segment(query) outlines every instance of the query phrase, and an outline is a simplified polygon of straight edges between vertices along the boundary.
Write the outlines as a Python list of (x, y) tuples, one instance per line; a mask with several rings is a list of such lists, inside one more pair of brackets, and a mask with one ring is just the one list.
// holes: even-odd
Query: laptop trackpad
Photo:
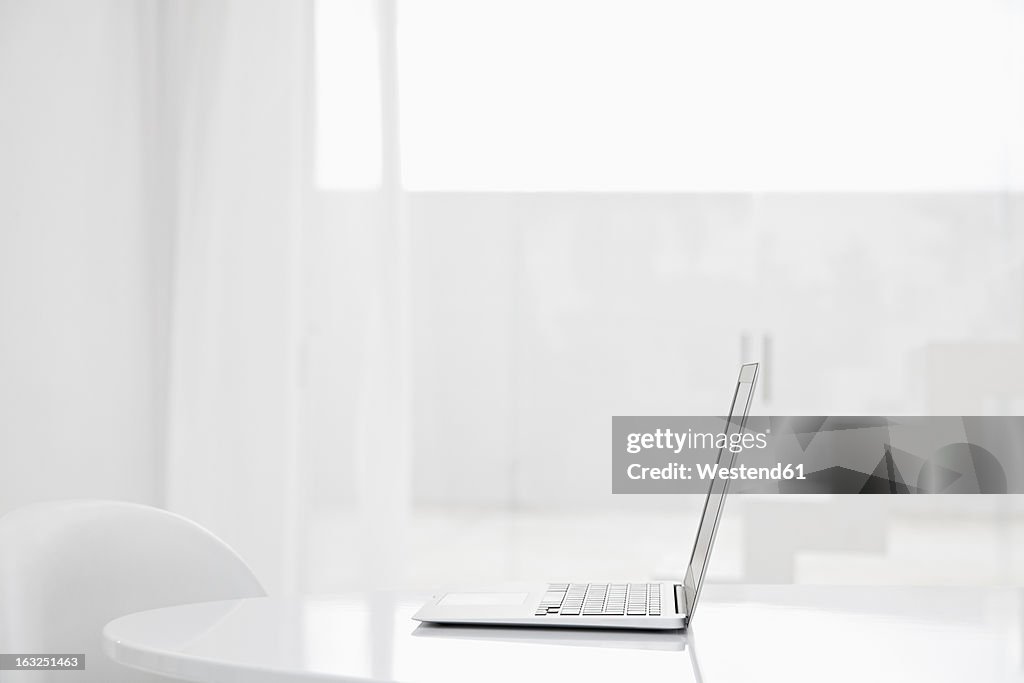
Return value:
[(464, 593), (448, 593), (437, 603), (442, 606), (507, 606), (522, 605), (527, 599), (530, 593), (522, 592), (466, 592)]

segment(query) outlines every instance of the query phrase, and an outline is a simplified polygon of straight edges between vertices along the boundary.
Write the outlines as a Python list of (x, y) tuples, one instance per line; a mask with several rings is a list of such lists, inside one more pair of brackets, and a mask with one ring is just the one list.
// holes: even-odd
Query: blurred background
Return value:
[[(675, 577), (686, 560), (702, 500), (692, 496), (612, 496), (609, 466), (611, 415), (714, 415), (726, 408), (740, 361), (764, 363), (753, 412), (780, 415), (1022, 414), (1024, 408), (1024, 4), (1016, 0), (870, 0), (854, 3), (651, 0), (0, 0), (0, 514), (37, 500), (108, 497), (160, 506), (193, 518), (234, 546), (275, 594), (519, 579)], [(710, 572), (716, 582), (1010, 585), (1024, 582), (1024, 504), (1014, 496), (736, 497), (729, 501)]]

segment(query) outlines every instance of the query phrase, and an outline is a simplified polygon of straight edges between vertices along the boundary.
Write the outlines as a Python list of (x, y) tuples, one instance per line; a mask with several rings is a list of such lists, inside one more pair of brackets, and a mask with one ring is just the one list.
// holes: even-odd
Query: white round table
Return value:
[(106, 653), (116, 662), (146, 671), (204, 683), (288, 683), (303, 681), (512, 682), (574, 679), (582, 681), (745, 681), (756, 680), (941, 681), (950, 680), (1021, 681), (1021, 593), (1008, 590), (959, 589), (712, 586), (706, 590), (690, 633), (451, 627), (421, 625), (410, 618), (427, 596), (372, 593), (298, 599), (255, 598), (170, 607), (126, 616), (110, 622), (103, 632)]

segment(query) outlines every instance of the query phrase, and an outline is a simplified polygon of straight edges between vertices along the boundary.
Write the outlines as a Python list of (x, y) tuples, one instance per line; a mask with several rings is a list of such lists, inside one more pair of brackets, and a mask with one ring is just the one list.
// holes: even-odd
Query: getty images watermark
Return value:
[(613, 417), (612, 471), (613, 493), (707, 493), (711, 481), (728, 481), (732, 493), (924, 494), (1024, 493), (1024, 417), (751, 416), (741, 432), (722, 417), (642, 417)]

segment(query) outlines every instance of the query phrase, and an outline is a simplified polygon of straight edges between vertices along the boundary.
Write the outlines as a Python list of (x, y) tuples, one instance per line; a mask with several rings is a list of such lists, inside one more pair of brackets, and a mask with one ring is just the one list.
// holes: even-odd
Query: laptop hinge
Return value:
[(674, 594), (676, 609), (676, 613), (686, 616), (687, 612), (683, 590), (683, 586), (679, 584), (673, 586), (674, 590)]

